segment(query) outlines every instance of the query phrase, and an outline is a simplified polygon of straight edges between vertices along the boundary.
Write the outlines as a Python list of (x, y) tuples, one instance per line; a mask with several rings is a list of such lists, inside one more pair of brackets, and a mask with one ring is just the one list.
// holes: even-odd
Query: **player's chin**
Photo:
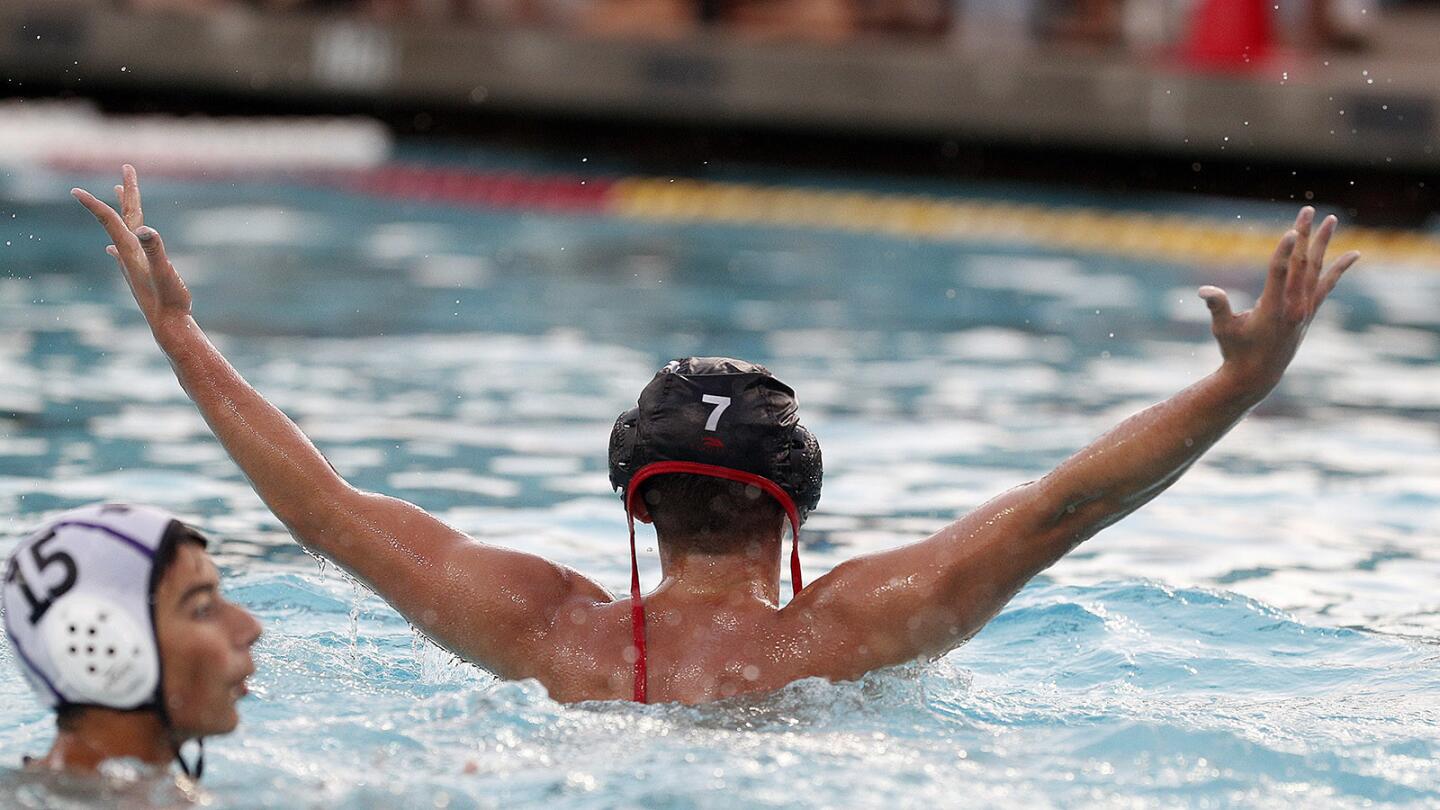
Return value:
[(191, 718), (189, 722), (177, 723), (176, 728), (179, 738), (187, 740), (227, 734), (235, 730), (241, 721), (235, 705), (212, 706), (201, 718)]
[(214, 735), (230, 733), (236, 729), (241, 721), (237, 703), (243, 697), (244, 693), (230, 688), (222, 695), (218, 695), (204, 719), (201, 735)]
[(232, 703), (208, 718), (206, 735), (214, 735), (227, 734), (234, 731), (240, 723), (240, 717), (237, 707)]

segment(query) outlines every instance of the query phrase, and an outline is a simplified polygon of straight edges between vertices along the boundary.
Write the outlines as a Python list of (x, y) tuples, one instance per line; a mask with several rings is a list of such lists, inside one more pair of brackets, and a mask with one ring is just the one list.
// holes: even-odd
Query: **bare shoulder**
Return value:
[(534, 668), (523, 676), (537, 678), (545, 685), (551, 697), (559, 701), (630, 699), (633, 687), (633, 657), (626, 657), (632, 639), (629, 599), (598, 598), (588, 588), (579, 588), (562, 602), (545, 637), (537, 644), (528, 660)]
[(786, 620), (803, 626), (834, 627), (836, 631), (852, 631), (866, 627), (873, 614), (885, 608), (879, 602), (883, 597), (895, 595), (914, 583), (917, 574), (903, 565), (904, 549), (859, 556), (844, 561), (803, 589), (780, 613)]
[(838, 680), (856, 679), (872, 669), (893, 663), (898, 653), (886, 639), (888, 623), (875, 621), (877, 605), (866, 594), (874, 594), (877, 568), (862, 557), (843, 562), (805, 588), (776, 614), (775, 632), (783, 648), (798, 659), (794, 663), (805, 671), (798, 676), (813, 675)]

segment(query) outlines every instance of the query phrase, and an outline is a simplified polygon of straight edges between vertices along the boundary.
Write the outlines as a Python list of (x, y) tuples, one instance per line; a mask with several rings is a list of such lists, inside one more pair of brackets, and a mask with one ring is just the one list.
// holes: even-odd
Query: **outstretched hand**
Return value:
[(1242, 384), (1263, 396), (1276, 385), (1293, 358), (1315, 313), (1346, 271), (1359, 259), (1357, 251), (1347, 252), (1324, 269), (1325, 253), (1337, 225), (1336, 217), (1328, 215), (1311, 235), (1315, 210), (1307, 205), (1299, 211), (1293, 228), (1282, 237), (1271, 259), (1268, 276), (1261, 296), (1253, 309), (1236, 314), (1232, 313), (1227, 294), (1217, 287), (1205, 286), (1198, 291), (1212, 314), (1212, 331), (1220, 346), (1225, 367)]
[(191, 296), (183, 281), (168, 259), (159, 233), (144, 224), (138, 178), (133, 166), (127, 164), (122, 167), (123, 184), (115, 186), (121, 209), (119, 213), (82, 188), (72, 189), (72, 195), (93, 214), (105, 229), (112, 242), (105, 251), (116, 259), (138, 305), (154, 332), (169, 324), (188, 320), (191, 312)]

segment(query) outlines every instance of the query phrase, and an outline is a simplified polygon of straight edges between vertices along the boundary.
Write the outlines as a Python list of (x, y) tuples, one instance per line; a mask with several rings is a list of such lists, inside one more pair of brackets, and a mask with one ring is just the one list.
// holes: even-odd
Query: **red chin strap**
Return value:
[(773, 481), (757, 475), (724, 467), (693, 462), (667, 461), (646, 465), (635, 473), (626, 487), (625, 502), (629, 532), (632, 569), (631, 590), (633, 646), (635, 650), (633, 698), (638, 703), (647, 703), (647, 667), (644, 599), (641, 594), (635, 536), (634, 513), (635, 499), (642, 483), (652, 477), (663, 474), (684, 473), (724, 479), (758, 487), (776, 499), (784, 509), (792, 528), (792, 549), (791, 560), (792, 596), (803, 588), (802, 575), (798, 551), (800, 524), (798, 511), (791, 497)]

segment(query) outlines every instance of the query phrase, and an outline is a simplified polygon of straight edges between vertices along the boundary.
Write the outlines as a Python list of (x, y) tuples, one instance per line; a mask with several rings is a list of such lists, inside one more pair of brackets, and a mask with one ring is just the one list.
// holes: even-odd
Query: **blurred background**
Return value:
[(571, 152), (598, 149), (634, 157), (645, 170), (696, 175), (735, 162), (1083, 184), (1113, 190), (1159, 188), (1288, 201), (1321, 197), (1343, 204), (1353, 221), (1421, 226), (1437, 208), (1435, 179), (1440, 172), (1440, 3), (1418, 0), (826, 0), (8, 0), (0, 9), (0, 97), (86, 97), (115, 112), (364, 114), (384, 122), (390, 133), (453, 136)]

